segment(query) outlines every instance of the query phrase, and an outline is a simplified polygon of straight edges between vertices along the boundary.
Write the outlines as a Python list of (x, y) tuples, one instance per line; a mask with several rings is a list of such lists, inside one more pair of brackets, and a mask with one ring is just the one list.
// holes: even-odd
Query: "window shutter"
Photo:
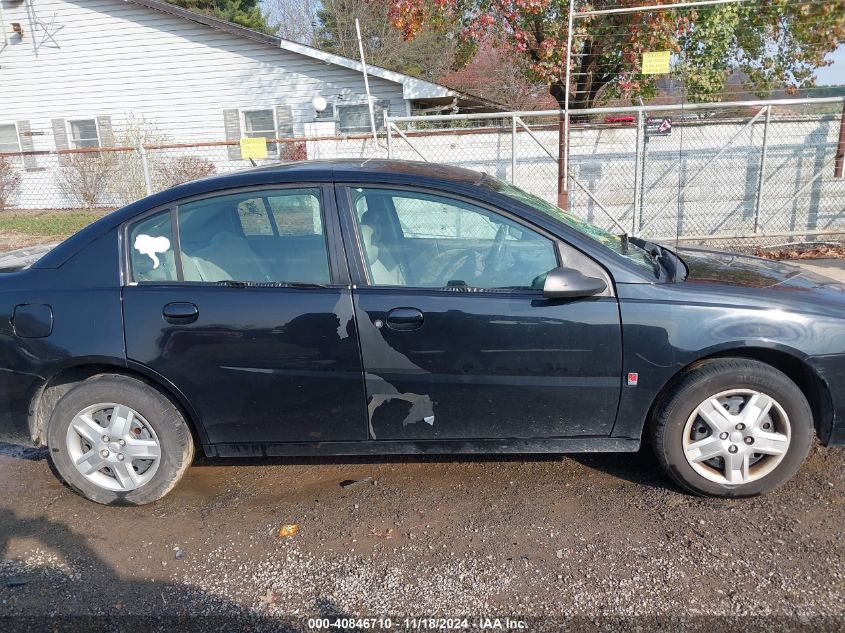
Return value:
[[(51, 119), (55, 145), (57, 150), (65, 150), (69, 149), (69, 141), (65, 119)], [(59, 164), (67, 162), (67, 155), (59, 155)]]
[(294, 133), (293, 128), (293, 119), (291, 106), (287, 105), (280, 105), (275, 108), (276, 115), (277, 133), (277, 138), (288, 138), (292, 137)]
[(51, 119), (52, 127), (54, 136), (55, 144), (57, 150), (64, 150), (69, 149), (69, 142), (66, 125), (64, 119)]
[[(227, 141), (239, 142), (241, 137), (240, 120), (240, 114), (238, 109), (223, 109), (225, 135)], [(241, 160), (242, 158), (239, 144), (227, 146), (228, 160)]]
[(111, 116), (97, 116), (96, 119), (97, 124), (100, 147), (115, 147), (115, 139), (111, 120)]
[[(20, 147), (22, 152), (34, 152), (34, 142), (31, 133), (31, 128), (29, 120), (16, 122), (19, 138)], [(23, 154), (23, 164), (26, 169), (33, 169), (37, 167), (37, 163), (36, 156), (32, 154)]]

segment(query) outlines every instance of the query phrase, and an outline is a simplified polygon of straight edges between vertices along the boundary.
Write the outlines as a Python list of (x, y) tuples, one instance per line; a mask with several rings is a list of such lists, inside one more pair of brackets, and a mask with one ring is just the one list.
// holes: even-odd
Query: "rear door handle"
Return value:
[(172, 324), (187, 324), (195, 322), (199, 315), (199, 310), (195, 304), (188, 302), (173, 302), (164, 306), (162, 314), (165, 321)]
[(387, 313), (386, 322), (388, 327), (393, 330), (406, 331), (418, 329), (423, 325), (424, 320), (424, 316), (422, 312), (415, 308), (396, 308)]

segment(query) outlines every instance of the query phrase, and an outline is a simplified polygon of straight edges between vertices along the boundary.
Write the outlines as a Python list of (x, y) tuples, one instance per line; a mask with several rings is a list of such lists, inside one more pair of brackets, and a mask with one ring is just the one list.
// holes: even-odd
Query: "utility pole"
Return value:
[(361, 61), (369, 114), (370, 121), (374, 144), (374, 150), (377, 148), (378, 140), (374, 114), (374, 109), (369, 87), (367, 68), (365, 58), (358, 17), (356, 18), (355, 23)]
[(569, 0), (569, 7), (567, 41), (564, 107), (559, 127), (559, 156), (558, 161), (559, 165), (558, 182), (558, 207), (567, 211), (569, 207), (568, 186), (570, 117), (569, 113), (570, 79), (571, 54), (573, 33), (574, 0)]

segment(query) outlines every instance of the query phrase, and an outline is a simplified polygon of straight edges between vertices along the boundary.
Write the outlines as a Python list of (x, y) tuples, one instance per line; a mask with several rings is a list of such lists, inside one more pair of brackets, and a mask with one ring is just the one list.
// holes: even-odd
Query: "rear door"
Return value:
[(333, 189), (320, 186), (301, 186), (233, 191), (188, 200), (135, 221), (125, 231), (129, 281), (123, 293), (127, 356), (153, 369), (175, 385), (195, 407), (210, 443), (248, 444), (274, 442), (357, 440), (366, 439), (361, 365), (346, 263), (335, 255), (337, 223)]
[(535, 438), (609, 435), (615, 419), (621, 387), (622, 361), (620, 315), (611, 289), (602, 296), (569, 300), (552, 300), (542, 297), (543, 274), (560, 265), (574, 267), (591, 276), (603, 276), (612, 284), (601, 267), (571, 247), (503, 212), (465, 199), (417, 189), (366, 186), (339, 190), (348, 253), (357, 255), (354, 300), (366, 379), (370, 437), (380, 440)]

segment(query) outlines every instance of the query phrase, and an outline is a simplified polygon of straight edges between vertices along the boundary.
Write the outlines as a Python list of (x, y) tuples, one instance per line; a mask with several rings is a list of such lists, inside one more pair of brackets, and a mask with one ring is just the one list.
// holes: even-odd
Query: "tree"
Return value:
[(551, 109), (557, 106), (556, 102), (548, 93), (546, 86), (530, 82), (526, 77), (525, 61), (519, 57), (512, 54), (497, 42), (488, 39), (480, 43), (477, 50), (470, 61), (460, 69), (449, 71), (438, 77), (437, 81), (456, 90), (472, 94), (516, 110), (541, 109)]
[(317, 19), (317, 12), (320, 6), (319, 0), (266, 0), (263, 4), (269, 20), (274, 24), (275, 34), (284, 39), (313, 46), (316, 33)]
[[(598, 15), (576, 19), (573, 33), (570, 102), (572, 108), (585, 108), (613, 97), (650, 99), (656, 92), (655, 76), (641, 74), (642, 52), (666, 50), (673, 52), (673, 74), (684, 79), (688, 100), (716, 100), (731, 70), (744, 71), (756, 92), (763, 94), (780, 85), (796, 89), (812, 85), (814, 68), (828, 64), (823, 57), (845, 39), (845, 0), (762, 0), (692, 9), (660, 10)], [(527, 79), (544, 83), (558, 103), (563, 106), (569, 0), (390, 0), (390, 22), (411, 40), (424, 28), (450, 21), (460, 22), (462, 39), (477, 44), (492, 35), (501, 39), (503, 47), (523, 60)], [(618, 0), (613, 7), (640, 6), (643, 0)], [(589, 5), (577, 1), (576, 11), (585, 11)]]
[(0, 212), (12, 206), (12, 202), (18, 192), (22, 179), (20, 175), (19, 170), (14, 167), (11, 161), (4, 157), (0, 157)]
[(419, 25), (412, 38), (405, 38), (402, 32), (393, 27), (389, 17), (390, 5), (389, 0), (323, 0), (321, 9), (317, 11), (318, 23), (315, 45), (319, 48), (354, 59), (360, 57), (354, 19), (359, 19), (363, 44), (367, 63), (399, 71), (431, 81), (436, 81), (439, 76), (461, 62), (472, 44), (458, 37), (455, 27), (458, 23), (447, 20), (440, 20), (435, 28)]
[(690, 98), (699, 101), (717, 101), (730, 73), (740, 73), (746, 77), (745, 86), (758, 96), (765, 97), (775, 91), (784, 89), (790, 94), (815, 86), (814, 70), (832, 63), (824, 58), (845, 40), (845, 0), (816, 0), (811, 1), (767, 0), (760, 2), (722, 5), (706, 10), (691, 11), (689, 29), (679, 39), (681, 60), (677, 73), (685, 78)]
[(172, 4), (192, 11), (221, 19), (258, 31), (271, 34), (276, 30), (268, 24), (267, 20), (260, 7), (260, 0), (167, 0)]

